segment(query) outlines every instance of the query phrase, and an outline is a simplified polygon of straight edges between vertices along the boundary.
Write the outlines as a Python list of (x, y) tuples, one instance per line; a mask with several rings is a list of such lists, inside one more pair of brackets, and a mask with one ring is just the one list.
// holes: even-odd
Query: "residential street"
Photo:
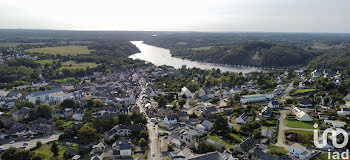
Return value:
[[(148, 159), (157, 160), (162, 160), (162, 156), (160, 150), (160, 143), (158, 138), (158, 134), (157, 127), (152, 127), (155, 126), (154, 122), (151, 122), (150, 118), (145, 114), (147, 119), (147, 127), (149, 131), (149, 139), (150, 141), (149, 146)], [(145, 88), (143, 85), (142, 88), (139, 98), (138, 98), (136, 103), (140, 108), (141, 113), (145, 113), (144, 103), (143, 105), (142, 100), (142, 99), (144, 96)]]
[(22, 147), (25, 142), (29, 143), (28, 144), (26, 147), (26, 149), (30, 149), (35, 147), (37, 142), (39, 141), (44, 144), (49, 142), (58, 140), (60, 134), (61, 134), (60, 132), (55, 134), (54, 134), (50, 136), (41, 138), (35, 139), (28, 141), (22, 141), (16, 142), (12, 144), (6, 144), (2, 145), (3, 149), (6, 149), (11, 147), (15, 147), (17, 148)]

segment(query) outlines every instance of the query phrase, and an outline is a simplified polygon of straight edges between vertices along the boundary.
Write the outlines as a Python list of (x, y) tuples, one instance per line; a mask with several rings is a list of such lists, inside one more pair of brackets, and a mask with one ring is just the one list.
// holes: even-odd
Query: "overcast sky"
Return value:
[(24, 29), (58, 29), (81, 30), (138, 30), (171, 31), (240, 31), (285, 32), (350, 32), (350, 0), (0, 0), (0, 28), (5, 29), (23, 28)]

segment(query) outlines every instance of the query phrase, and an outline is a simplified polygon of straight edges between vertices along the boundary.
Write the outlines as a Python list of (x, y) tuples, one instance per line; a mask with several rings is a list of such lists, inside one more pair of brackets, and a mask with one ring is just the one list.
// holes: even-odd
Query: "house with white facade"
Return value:
[(313, 121), (310, 117), (306, 112), (302, 111), (298, 108), (297, 107), (293, 107), (292, 110), (292, 112), (296, 115), (296, 119), (300, 121), (307, 121), (305, 122), (309, 121)]
[(183, 87), (181, 90), (181, 91), (180, 95), (184, 95), (188, 98), (191, 98), (192, 97), (192, 93), (191, 92), (187, 87)]
[(295, 143), (289, 146), (288, 147), (289, 155), (291, 155), (302, 160), (307, 159), (312, 155), (312, 151), (306, 149), (306, 147), (299, 144), (299, 143)]
[(279, 108), (279, 102), (276, 100), (272, 100), (268, 103), (267, 107), (272, 108)]
[(35, 102), (39, 101), (42, 103), (50, 103), (55, 102), (55, 104), (57, 104), (65, 99), (72, 98), (72, 93), (68, 94), (65, 94), (62, 90), (61, 88), (54, 88), (54, 89), (42, 91), (40, 92), (33, 92), (27, 96), (28, 100), (32, 102), (33, 103), (37, 103)]
[(164, 117), (164, 123), (167, 125), (172, 125), (177, 123), (177, 120), (176, 115), (168, 115)]

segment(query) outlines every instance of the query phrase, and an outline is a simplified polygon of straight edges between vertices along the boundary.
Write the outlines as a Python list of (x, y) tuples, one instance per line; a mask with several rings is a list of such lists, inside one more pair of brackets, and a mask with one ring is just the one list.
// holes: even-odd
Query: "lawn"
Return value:
[(321, 153), (311, 158), (310, 160), (335, 160), (337, 159), (333, 159), (332, 154), (331, 155), (329, 159), (328, 154), (328, 153)]
[(272, 144), (269, 145), (269, 149), (268, 153), (269, 153), (276, 156), (285, 155), (289, 154), (287, 153), (289, 152), (285, 149), (281, 147), (276, 146)]
[(176, 45), (187, 45), (189, 43), (185, 42), (177, 42)]
[(201, 46), (203, 47), (194, 48), (190, 48), (195, 51), (202, 50), (209, 50), (213, 47), (211, 46)]
[(292, 96), (305, 93), (312, 92), (316, 91), (316, 89), (300, 89), (296, 90), (291, 94)]
[(60, 127), (68, 127), (68, 126), (72, 125), (73, 121), (67, 121)]
[(305, 122), (294, 120), (285, 120), (285, 124), (287, 127), (296, 128), (312, 129), (313, 129), (313, 123), (309, 122)]
[[(34, 153), (35, 155), (40, 157), (44, 160), (48, 160), (53, 159), (51, 158), (55, 155), (51, 152), (51, 143), (50, 145), (48, 144), (44, 144), (39, 148), (34, 151)], [(59, 150), (57, 159), (63, 159), (63, 156), (66, 149), (67, 148), (61, 145), (58, 145)]]
[(87, 54), (91, 54), (89, 53), (93, 50), (89, 50), (87, 46), (60, 46), (56, 47), (50, 47), (38, 48), (28, 49), (24, 51), (32, 53), (35, 52), (47, 54), (51, 54), (54, 55), (59, 54), (65, 56), (70, 55)]
[(295, 133), (303, 135), (313, 135), (313, 132), (311, 131), (302, 130), (290, 129), (286, 129), (288, 130), (284, 130), (286, 131), (284, 132)]
[(213, 140), (214, 141), (215, 141), (220, 143), (226, 146), (224, 147), (228, 149), (229, 148), (230, 148), (231, 145), (226, 142), (218, 137), (216, 136), (208, 135), (207, 137)]
[(242, 142), (245, 138), (246, 140), (246, 138), (236, 134), (232, 133), (229, 134), (229, 135), (234, 138), (237, 142)]
[(39, 63), (43, 66), (46, 64), (52, 64), (53, 62), (54, 61), (50, 59), (47, 59), (43, 60), (38, 60), (34, 62)]
[(92, 68), (96, 68), (97, 66), (97, 64), (92, 62), (87, 62), (77, 63), (74, 61), (67, 61), (62, 63), (62, 68), (61, 66), (60, 70), (65, 69), (86, 69), (88, 67)]

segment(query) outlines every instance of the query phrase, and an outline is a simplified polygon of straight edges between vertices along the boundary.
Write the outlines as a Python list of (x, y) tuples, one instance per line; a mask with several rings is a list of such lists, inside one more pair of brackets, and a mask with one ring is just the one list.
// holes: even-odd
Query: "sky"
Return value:
[(350, 33), (350, 0), (0, 0), (0, 29), (46, 29), (69, 30), (102, 30), (157, 31), (201, 31), (224, 32), (238, 31), (249, 32), (343, 32)]

